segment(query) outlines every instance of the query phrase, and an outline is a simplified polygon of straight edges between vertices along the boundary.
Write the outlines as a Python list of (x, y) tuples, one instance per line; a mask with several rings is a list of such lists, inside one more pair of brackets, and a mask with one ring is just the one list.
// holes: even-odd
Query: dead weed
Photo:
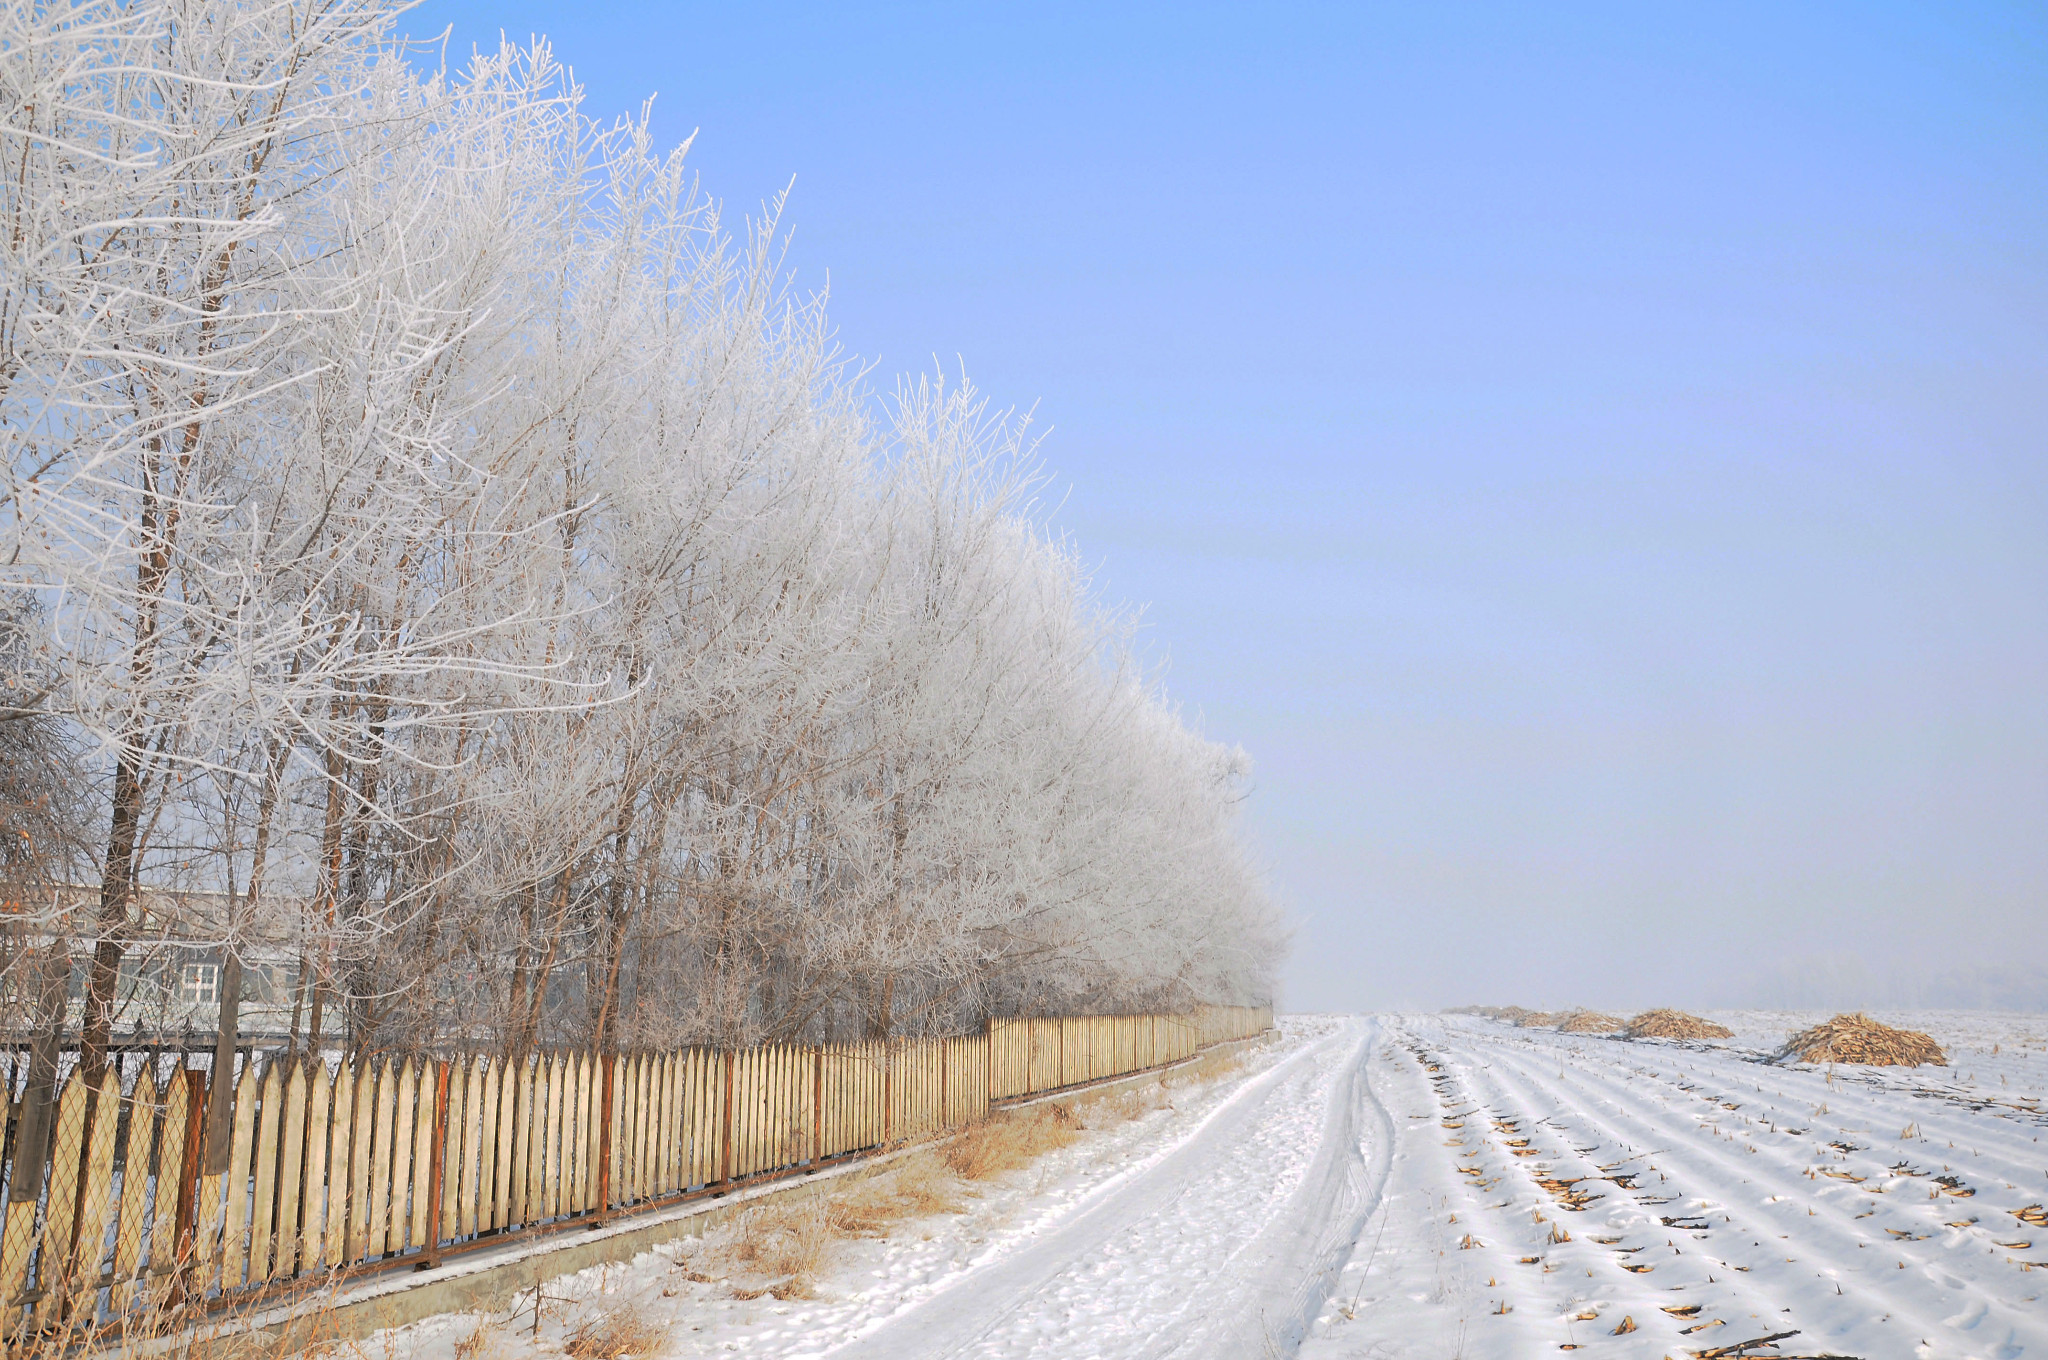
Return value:
[(1171, 1095), (1163, 1083), (1116, 1091), (1104, 1091), (1085, 1094), (1075, 1102), (1082, 1127), (1103, 1128), (1133, 1120), (1170, 1103)]
[(1066, 1102), (1055, 1102), (1019, 1110), (999, 1112), (970, 1127), (940, 1149), (939, 1155), (951, 1172), (968, 1181), (984, 1181), (1028, 1165), (1042, 1155), (1070, 1144), (1078, 1134), (1081, 1122)]
[(1175, 1069), (1164, 1076), (1163, 1083), (1170, 1087), (1209, 1082), (1239, 1072), (1243, 1066), (1242, 1052), (1214, 1050), (1203, 1054), (1192, 1063)]
[(921, 1151), (907, 1158), (892, 1171), (860, 1181), (829, 1200), (829, 1213), (836, 1230), (846, 1236), (885, 1236), (890, 1226), (904, 1219), (962, 1211), (957, 1183), (941, 1152)]
[(886, 1236), (898, 1221), (962, 1210), (955, 1175), (936, 1153), (921, 1150), (884, 1173), (860, 1180), (833, 1194), (784, 1204), (767, 1204), (746, 1212), (725, 1232), (693, 1248), (675, 1266), (684, 1278), (701, 1283), (725, 1283), (737, 1298), (810, 1298), (818, 1276), (826, 1269), (840, 1239)]
[(578, 1323), (564, 1338), (563, 1351), (572, 1360), (632, 1360), (636, 1357), (648, 1357), (657, 1353), (666, 1337), (666, 1330), (634, 1311), (622, 1308), (599, 1313)]
[(741, 1285), (734, 1285), (734, 1292), (744, 1298), (771, 1293), (784, 1298), (809, 1296), (811, 1283), (829, 1260), (835, 1231), (828, 1200), (812, 1199), (790, 1204), (770, 1204), (749, 1211), (738, 1219), (722, 1253), (731, 1274), (768, 1280), (773, 1283), (751, 1291)]
[(482, 1318), (468, 1336), (457, 1340), (454, 1346), (455, 1360), (489, 1360), (497, 1353), (502, 1336), (501, 1328), (491, 1318)]
[[(899, 1222), (962, 1211), (967, 1187), (1027, 1167), (1042, 1156), (1071, 1144), (1083, 1130), (1139, 1117), (1170, 1102), (1173, 1086), (1215, 1080), (1241, 1068), (1237, 1055), (1209, 1054), (1157, 1082), (1131, 1090), (1083, 1092), (1072, 1098), (996, 1112), (942, 1144), (910, 1154), (889, 1170), (853, 1181), (831, 1194), (790, 1203), (762, 1205), (739, 1216), (728, 1230), (690, 1248), (675, 1264), (683, 1278), (700, 1283), (723, 1283), (739, 1298), (808, 1298), (841, 1239), (886, 1237)], [(594, 1352), (574, 1360), (613, 1360)]]

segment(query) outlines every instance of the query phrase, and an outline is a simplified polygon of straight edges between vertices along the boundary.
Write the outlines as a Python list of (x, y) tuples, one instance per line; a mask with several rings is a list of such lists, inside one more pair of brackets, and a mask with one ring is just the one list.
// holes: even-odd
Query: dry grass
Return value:
[[(88, 1352), (114, 1360), (131, 1360), (139, 1354), (163, 1354), (182, 1360), (317, 1360), (371, 1360), (362, 1342), (339, 1335), (331, 1285), (298, 1279), (259, 1292), (235, 1306), (209, 1316), (171, 1309), (142, 1309), (88, 1337), (83, 1333), (21, 1337), (6, 1352), (8, 1360), (59, 1360)], [(247, 1330), (248, 1316), (271, 1306), (298, 1309), (292, 1325), (280, 1330)], [(170, 1350), (155, 1351), (168, 1333), (177, 1337)]]
[(1574, 1010), (1563, 1015), (1556, 1027), (1562, 1033), (1610, 1033), (1623, 1030), (1627, 1022), (1618, 1017), (1590, 1010)]
[(1150, 1112), (1171, 1105), (1172, 1091), (1163, 1081), (1128, 1090), (1085, 1094), (1074, 1102), (1075, 1116), (1083, 1128), (1105, 1128), (1137, 1119)]
[(836, 1233), (846, 1236), (882, 1236), (898, 1221), (941, 1213), (962, 1212), (958, 1182), (938, 1153), (927, 1151), (912, 1155), (890, 1173), (860, 1181), (829, 1200), (829, 1218)]
[(600, 1313), (577, 1324), (563, 1339), (563, 1352), (572, 1360), (628, 1360), (656, 1355), (666, 1339), (666, 1330), (632, 1310), (621, 1308)]
[[(192, 1337), (183, 1352), (187, 1360), (278, 1360), (301, 1352), (298, 1346), (281, 1344), (270, 1334), (243, 1332), (214, 1332)], [(62, 1347), (42, 1338), (33, 1338), (26, 1349), (9, 1353), (35, 1357), (39, 1360), (57, 1360), (66, 1353)]]
[(1244, 1053), (1237, 1051), (1212, 1051), (1203, 1054), (1190, 1064), (1173, 1070), (1162, 1077), (1162, 1084), (1171, 1087), (1210, 1082), (1236, 1073), (1244, 1067)]
[(769, 1281), (765, 1287), (750, 1292), (743, 1286), (735, 1286), (735, 1292), (754, 1297), (766, 1292), (782, 1298), (808, 1296), (812, 1282), (828, 1262), (839, 1227), (833, 1221), (831, 1201), (814, 1199), (787, 1204), (772, 1204), (751, 1210), (740, 1217), (722, 1251), (730, 1274)]
[[(849, 1182), (834, 1194), (791, 1203), (762, 1205), (738, 1217), (728, 1230), (690, 1247), (676, 1263), (685, 1278), (702, 1283), (725, 1283), (738, 1298), (804, 1298), (829, 1266), (838, 1244), (848, 1239), (886, 1237), (899, 1222), (963, 1210), (967, 1187), (1020, 1169), (1074, 1141), (1088, 1127), (1104, 1127), (1160, 1107), (1170, 1099), (1173, 1086), (1217, 1080), (1238, 1070), (1243, 1062), (1237, 1054), (1209, 1053), (1155, 1082), (1128, 1090), (1100, 1089), (1016, 1109), (999, 1111), (940, 1145), (909, 1155), (888, 1171)], [(576, 1360), (612, 1360), (594, 1353)]]
[(488, 1360), (497, 1353), (502, 1337), (501, 1329), (495, 1321), (487, 1317), (480, 1321), (468, 1336), (457, 1340), (454, 1347), (455, 1360)]
[(1929, 1034), (1889, 1027), (1860, 1013), (1842, 1014), (1790, 1037), (1778, 1056), (1780, 1061), (1791, 1059), (1810, 1063), (1835, 1062), (1874, 1065), (1947, 1065), (1945, 1053)]
[(1070, 1144), (1078, 1134), (1081, 1121), (1066, 1102), (1055, 1102), (1010, 1112), (999, 1112), (969, 1128), (939, 1150), (939, 1156), (950, 1170), (967, 1181), (983, 1181), (1027, 1165), (1043, 1154)]
[(1734, 1032), (1729, 1028), (1685, 1012), (1669, 1009), (1655, 1009), (1637, 1014), (1628, 1021), (1624, 1034), (1627, 1038), (1712, 1039), (1732, 1038)]
[(887, 1235), (896, 1222), (962, 1210), (958, 1178), (935, 1151), (918, 1152), (882, 1174), (858, 1180), (834, 1194), (792, 1202), (766, 1204), (741, 1214), (727, 1231), (689, 1250), (676, 1264), (685, 1277), (701, 1283), (726, 1283), (737, 1298), (810, 1298), (816, 1278), (828, 1267), (840, 1240)]

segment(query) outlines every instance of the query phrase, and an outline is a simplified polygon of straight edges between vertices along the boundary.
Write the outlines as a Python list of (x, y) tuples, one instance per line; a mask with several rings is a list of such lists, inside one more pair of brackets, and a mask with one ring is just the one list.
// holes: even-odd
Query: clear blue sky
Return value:
[(628, 111), (653, 92), (664, 142), (701, 130), (691, 154), (707, 190), (743, 214), (789, 182), (799, 281), (829, 286), (841, 343), (889, 373), (957, 360), (999, 401), (1036, 406), (1065, 499), (1058, 511), (1112, 598), (1147, 603), (1151, 645), (1171, 658), (1168, 684), (1209, 735), (1247, 746), (1259, 772), (1248, 818), (1301, 928), (1282, 1001), (1295, 1007), (1359, 1008), (1490, 999), (1620, 1006), (1736, 1000), (1756, 973), (1808, 955), (1852, 951), (1871, 967), (2048, 966), (2048, 14), (2034, 5), (1397, 6), (721, 5), (427, 0), (408, 26), (470, 44), (547, 33), (602, 111)]

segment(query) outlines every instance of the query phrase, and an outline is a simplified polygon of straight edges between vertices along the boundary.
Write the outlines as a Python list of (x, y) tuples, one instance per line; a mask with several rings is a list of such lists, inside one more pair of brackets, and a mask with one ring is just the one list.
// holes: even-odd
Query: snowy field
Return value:
[(678, 1247), (553, 1283), (536, 1337), (531, 1299), (508, 1315), (439, 1318), (384, 1337), (386, 1355), (501, 1360), (563, 1353), (564, 1338), (596, 1317), (628, 1316), (655, 1328), (658, 1354), (919, 1360), (923, 1357), (1518, 1357), (1578, 1348), (1600, 1356), (2048, 1357), (2048, 1230), (2028, 1208), (2048, 1201), (2048, 1016), (1883, 1015), (1934, 1033), (1956, 1064), (1942, 1069), (1782, 1068), (1759, 1061), (1804, 1014), (1718, 1013), (1739, 1035), (1725, 1044), (1646, 1043), (1522, 1030), (1471, 1017), (1289, 1018), (1283, 1036), (1229, 1077), (1169, 1092), (1166, 1104), (1131, 1119), (1094, 1118), (1079, 1141), (997, 1181), (961, 1188), (956, 1211), (900, 1223), (887, 1238), (843, 1242), (808, 1299), (742, 1298), (677, 1266)]
[(1947, 1047), (1954, 1069), (1782, 1068), (1759, 1060), (1813, 1014), (1719, 1013), (1737, 1038), (1717, 1045), (1562, 1035), (1465, 1017), (1404, 1018), (1387, 1023), (1372, 1086), (1402, 1128), (1381, 1205), (1302, 1355), (1516, 1357), (1576, 1347), (1603, 1356), (1776, 1355), (2011, 1357), (2048, 1355), (2048, 1228), (2017, 1215), (2048, 1200), (2048, 1112), (2048, 1017), (1920, 1013), (1879, 1017), (1930, 1032)]

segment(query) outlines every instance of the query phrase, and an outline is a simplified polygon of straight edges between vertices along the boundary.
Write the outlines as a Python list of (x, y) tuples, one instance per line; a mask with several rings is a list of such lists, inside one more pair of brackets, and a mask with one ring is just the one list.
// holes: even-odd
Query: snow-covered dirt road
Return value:
[(607, 1314), (629, 1314), (659, 1331), (663, 1356), (833, 1357), (837, 1360), (920, 1360), (924, 1357), (1253, 1357), (1289, 1353), (1313, 1321), (1369, 1214), (1393, 1139), (1390, 1122), (1370, 1091), (1368, 1057), (1385, 1046), (1376, 1019), (1288, 1018), (1279, 1040), (1246, 1053), (1242, 1069), (1216, 1080), (1168, 1086), (1140, 1103), (1134, 1119), (1108, 1108), (1084, 1107), (1088, 1129), (1078, 1141), (998, 1180), (958, 1188), (960, 1210), (898, 1225), (887, 1238), (842, 1241), (810, 1298), (737, 1297), (738, 1290), (674, 1267), (684, 1247), (663, 1248), (624, 1266), (592, 1269), (548, 1284), (540, 1327), (533, 1329), (531, 1296), (495, 1318), (453, 1314), (387, 1334), (386, 1352), (412, 1360), (510, 1360), (559, 1355), (576, 1326)]
[(1375, 1216), (1301, 1354), (1307, 1357), (1518, 1357), (1572, 1348), (1612, 1357), (1715, 1355), (2010, 1358), (2048, 1355), (2048, 1235), (2039, 1207), (2048, 1195), (2048, 1113), (2040, 1112), (2038, 1034), (2016, 1049), (2014, 1031), (1950, 1069), (1786, 1068), (1764, 1064), (1756, 1048), (1644, 1042), (1516, 1029), (1475, 1017), (1390, 1019), (1371, 1072), (1399, 1130), (1382, 1213)]
[(1365, 1082), (1365, 1059), (1377, 1037), (1378, 1023), (1353, 1019), (1238, 1085), (1169, 1151), (1104, 1185), (1056, 1226), (970, 1270), (835, 1353), (853, 1360), (1027, 1356), (1240, 1357), (1290, 1350), (1312, 1321), (1356, 1239), (1377, 1182), (1360, 1150), (1388, 1148), (1391, 1127)]
[[(548, 1286), (548, 1298), (572, 1300), (532, 1338), (498, 1318), (490, 1345), (466, 1345), (463, 1360), (556, 1356), (578, 1321), (610, 1313), (652, 1323), (663, 1355), (833, 1356), (840, 1360), (1042, 1357), (1255, 1360), (1271, 1356), (1503, 1359), (1576, 1349), (1607, 1357), (2048, 1358), (2048, 1111), (2048, 1019), (1971, 1017), (1935, 1030), (1959, 1065), (1952, 1069), (1784, 1068), (1761, 1060), (1795, 1018), (1726, 1016), (1739, 1035), (1724, 1045), (1641, 1042), (1522, 1029), (1469, 1017), (1294, 1018), (1236, 1074), (1154, 1092), (1164, 1103), (1127, 1119), (1101, 1110), (1080, 1140), (996, 1181), (960, 1187), (959, 1210), (899, 1224), (887, 1237), (842, 1242), (808, 1298), (779, 1300), (673, 1268), (674, 1248)], [(391, 1353), (442, 1360), (479, 1326), (474, 1314), (407, 1328)]]

